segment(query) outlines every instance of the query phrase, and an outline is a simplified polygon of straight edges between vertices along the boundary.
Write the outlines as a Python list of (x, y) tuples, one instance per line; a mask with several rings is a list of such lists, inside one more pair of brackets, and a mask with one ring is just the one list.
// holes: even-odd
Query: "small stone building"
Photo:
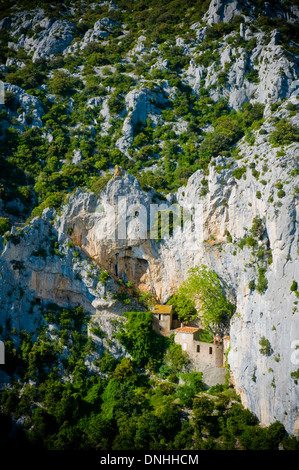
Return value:
[(169, 337), (171, 333), (172, 325), (173, 321), (172, 306), (168, 305), (155, 305), (153, 311), (153, 329), (158, 333)]
[(215, 338), (213, 343), (209, 343), (200, 341), (200, 332), (203, 331), (199, 328), (185, 326), (185, 327), (178, 328), (174, 331), (175, 335), (175, 343), (182, 345), (182, 350), (187, 352), (194, 366), (201, 366), (222, 367), (224, 363), (224, 358), (223, 343), (220, 338)]
[(213, 342), (209, 343), (204, 341), (200, 341), (202, 329), (196, 326), (183, 326), (173, 314), (173, 309), (171, 305), (155, 305), (152, 312), (153, 316), (153, 321), (152, 325), (154, 330), (161, 335), (169, 337), (173, 332), (175, 335), (174, 341), (181, 346), (183, 351), (186, 351), (193, 365), (194, 369), (199, 370), (203, 367), (209, 366), (218, 368), (223, 366), (225, 363), (225, 356), (230, 344), (230, 340), (229, 336), (222, 338), (219, 335), (214, 337)]

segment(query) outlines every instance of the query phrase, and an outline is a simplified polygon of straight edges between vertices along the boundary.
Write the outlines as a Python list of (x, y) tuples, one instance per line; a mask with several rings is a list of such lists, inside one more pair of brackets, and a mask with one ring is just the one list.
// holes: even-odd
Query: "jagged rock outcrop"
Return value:
[(145, 85), (139, 89), (135, 88), (127, 94), (125, 99), (127, 115), (124, 121), (122, 129), (122, 137), (116, 142), (116, 146), (129, 157), (128, 149), (132, 144), (134, 136), (134, 128), (139, 124), (145, 124), (148, 117), (152, 119), (154, 125), (157, 123), (162, 109), (168, 105), (168, 97), (173, 95), (173, 89), (167, 82), (163, 81), (160, 85), (152, 89)]
[[(10, 103), (9, 108), (7, 108), (8, 115), (11, 119), (11, 117), (15, 116), (17, 123), (14, 125), (20, 130), (24, 130), (25, 126), (34, 127), (34, 126), (41, 127), (42, 125), (42, 116), (44, 115), (44, 111), (40, 100), (36, 97), (25, 92), (25, 90), (18, 86), (8, 83), (4, 83), (4, 93), (10, 93)], [(17, 109), (21, 110), (21, 112), (17, 113)], [(6, 126), (9, 126), (8, 122)]]
[(126, 95), (126, 105), (127, 115), (124, 121), (122, 129), (122, 137), (117, 141), (116, 146), (129, 157), (128, 150), (133, 141), (134, 135), (134, 127), (139, 123), (145, 124), (147, 117), (150, 115), (157, 117), (160, 113), (160, 111), (155, 104), (162, 105), (167, 101), (161, 92), (152, 91), (147, 86), (139, 90), (135, 88)]
[[(266, 142), (257, 144), (265, 157), (256, 164), (257, 171), (266, 173), (267, 184), (263, 187), (247, 168), (246, 177), (238, 180), (233, 176), (235, 163), (231, 167), (221, 159), (216, 159), (208, 177), (208, 194), (201, 196), (203, 172), (199, 170), (190, 178), (186, 187), (177, 192), (176, 201), (189, 212), (198, 205), (200, 218), (196, 230), (191, 220), (187, 221), (182, 234), (180, 226), (175, 229), (173, 237), (158, 243), (149, 236), (149, 217), (144, 226), (140, 217), (142, 209), (146, 209), (145, 215), (149, 216), (150, 204), (155, 204), (154, 193), (144, 193), (135, 178), (129, 175), (111, 180), (99, 198), (79, 190), (73, 195), (55, 224), (59, 243), (64, 245), (67, 232), (76, 245), (98, 264), (125, 281), (132, 280), (139, 289), (150, 290), (158, 300), (165, 302), (187, 276), (188, 269), (196, 265), (205, 264), (217, 272), (227, 288), (227, 292), (236, 303), (237, 310), (231, 322), (231, 348), (228, 358), (234, 383), (244, 402), (266, 425), (278, 418), (291, 433), (298, 429), (298, 387), (290, 375), (297, 367), (291, 360), (292, 344), (299, 336), (295, 294), (290, 291), (291, 283), (298, 275), (298, 257), (297, 250), (298, 228), (295, 221), (298, 214), (298, 201), (294, 196), (295, 180), (288, 175), (295, 163), (294, 156), (298, 150), (298, 144), (289, 146), (285, 157), (276, 158), (277, 151)], [(34, 328), (35, 316), (28, 316), (29, 303), (37, 297), (64, 303), (68, 297), (70, 304), (79, 302), (90, 309), (107, 309), (107, 302), (103, 300), (103, 286), (88, 285), (86, 279), (76, 280), (76, 272), (82, 273), (82, 266), (78, 269), (72, 260), (73, 256), (68, 250), (61, 259), (56, 256), (43, 261), (31, 252), (41, 246), (41, 241), (49, 239), (49, 222), (36, 218), (29, 227), (22, 230), (19, 245), (10, 240), (4, 248), (1, 259), (2, 271), (2, 312), (10, 311), (15, 325)], [(261, 250), (270, 249), (272, 260), (266, 271), (268, 286), (264, 293), (249, 290), (249, 282), (256, 279), (260, 256), (247, 246), (240, 248), (238, 244), (252, 226), (255, 216), (262, 220), (264, 237), (260, 245)], [(116, 228), (120, 229), (121, 225), (114, 225), (111, 210), (117, 208), (120, 199), (127, 202), (129, 209), (126, 214), (124, 206), (120, 205), (121, 223), (127, 222), (127, 233), (122, 239), (114, 238)], [(257, 149), (245, 143), (240, 147), (249, 162), (254, 160)], [(259, 342), (264, 335), (271, 345), (271, 353), (267, 356), (261, 355)], [(277, 197), (276, 181), (283, 181), (287, 193), (280, 201)], [(257, 191), (262, 189), (262, 198), (257, 198)], [(244, 157), (236, 166), (244, 166)], [(110, 311), (114, 313), (115, 305), (110, 304)], [(226, 240), (229, 232), (232, 241)], [(171, 202), (164, 201), (167, 208)]]
[(119, 287), (113, 278), (109, 277), (104, 283), (100, 278), (101, 269), (92, 263), (90, 259), (70, 243), (68, 237), (64, 236), (59, 239), (57, 230), (53, 224), (55, 213), (47, 208), (41, 217), (37, 217), (28, 226), (19, 229), (13, 228), (10, 234), (5, 238), (0, 237), (0, 243), (1, 257), (0, 262), (1, 308), (0, 321), (5, 333), (5, 328), (15, 328), (18, 332), (23, 329), (34, 333), (43, 320), (40, 308), (52, 302), (63, 307), (71, 308), (81, 305), (89, 313), (96, 316), (98, 311), (103, 315), (120, 315), (129, 308), (113, 297)]
[(207, 23), (210, 26), (216, 23), (223, 22), (227, 23), (231, 21), (234, 17), (241, 14), (245, 7), (247, 11), (253, 6), (246, 0), (212, 0), (210, 4), (209, 9), (203, 17), (203, 21)]
[(297, 6), (287, 4), (287, 2), (276, 2), (275, 4), (272, 2), (264, 2), (259, 12), (256, 5), (256, 3), (245, 0), (212, 0), (207, 11), (203, 17), (203, 21), (210, 26), (221, 22), (228, 23), (236, 16), (246, 13), (254, 16), (260, 14), (264, 15), (271, 18), (280, 18), (290, 22), (296, 22), (299, 15), (299, 10)]
[[(298, 276), (298, 257), (297, 250), (298, 228), (295, 221), (298, 216), (298, 200), (296, 196), (296, 180), (289, 175), (295, 167), (298, 144), (289, 145), (285, 150), (286, 156), (277, 157), (277, 149), (271, 146), (263, 134), (256, 135), (256, 145), (250, 146), (245, 140), (240, 146), (240, 151), (244, 156), (236, 162), (217, 158), (211, 167), (207, 178), (200, 169), (190, 177), (187, 186), (180, 189), (173, 200), (190, 213), (197, 207), (196, 217), (200, 217), (197, 225), (192, 220), (187, 220), (182, 233), (180, 226), (174, 229), (173, 237), (160, 242), (150, 238), (149, 205), (155, 203), (154, 193), (144, 193), (133, 176), (127, 175), (111, 180), (98, 199), (87, 193), (77, 192), (70, 200), (58, 222), (59, 232), (63, 234), (71, 227), (73, 241), (98, 263), (118, 277), (134, 282), (137, 288), (152, 292), (159, 301), (166, 302), (187, 276), (188, 269), (196, 265), (204, 264), (218, 273), (230, 297), (235, 301), (237, 309), (231, 324), (231, 348), (228, 358), (234, 383), (245, 404), (266, 424), (279, 419), (291, 433), (298, 431), (298, 388), (290, 374), (297, 368), (291, 359), (293, 342), (299, 338), (299, 325), (297, 320), (296, 297), (290, 290), (292, 283)], [(249, 236), (256, 218), (260, 220), (257, 249), (240, 242)], [(265, 267), (266, 288), (261, 292), (250, 288), (250, 280), (257, 282), (260, 267)], [(125, 214), (125, 205), (120, 205), (120, 225), (114, 225), (113, 209), (117, 209), (119, 198), (125, 199), (130, 210)], [(261, 347), (259, 343), (264, 336), (271, 344), (271, 351), (267, 357), (260, 352)], [(121, 240), (114, 236), (126, 220), (128, 233)], [(277, 182), (282, 182), (286, 196), (278, 198)], [(240, 180), (234, 174), (235, 168), (245, 168), (245, 173)], [(145, 208), (146, 224), (142, 224), (141, 209)], [(164, 202), (164, 208), (170, 207), (170, 199)], [(203, 186), (207, 188), (206, 194), (202, 195)], [(263, 124), (269, 130), (270, 122)], [(257, 152), (261, 157), (256, 160)]]
[[(253, 46), (249, 52), (231, 42), (227, 41), (230, 35), (224, 37), (222, 42), (218, 45), (219, 49), (219, 65), (218, 65), (214, 62), (207, 67), (196, 65), (192, 58), (189, 67), (185, 75), (186, 82), (193, 88), (194, 92), (198, 93), (201, 86), (201, 81), (204, 75), (206, 87), (213, 86), (210, 95), (216, 101), (222, 97), (227, 98), (229, 106), (237, 110), (241, 108), (244, 103), (250, 101), (255, 101), (266, 104), (289, 98), (299, 88), (298, 75), (298, 66), (294, 63), (292, 58), (286, 54), (283, 47), (278, 43), (279, 35), (278, 30), (273, 30), (265, 48), (266, 36), (261, 32), (252, 32), (249, 20), (240, 24), (240, 34), (247, 42), (252, 41)], [(219, 66), (222, 73), (226, 73), (226, 80), (220, 88), (217, 84)], [(192, 25), (199, 35), (202, 30), (202, 25)], [(253, 80), (251, 79), (249, 73), (257, 74)], [(220, 2), (222, 7), (225, 2)]]
[[(113, 278), (132, 282), (135, 288), (151, 293), (158, 302), (166, 302), (186, 278), (191, 267), (204, 264), (219, 274), (226, 293), (237, 306), (230, 328), (231, 348), (228, 357), (232, 380), (245, 405), (266, 425), (278, 419), (284, 424), (288, 432), (295, 433), (299, 431), (298, 385), (290, 374), (299, 368), (293, 356), (295, 342), (299, 340), (297, 293), (291, 286), (298, 278), (298, 184), (295, 179), (299, 144), (295, 143), (276, 148), (270, 145), (268, 136), (273, 130), (274, 122), (289, 116), (287, 106), (294, 110), (298, 101), (298, 60), (282, 46), (277, 28), (268, 34), (252, 23), (260, 13), (294, 22), (298, 19), (298, 7), (265, 2), (259, 11), (247, 0), (213, 0), (201, 21), (191, 26), (190, 42), (186, 44), (184, 38), (176, 37), (174, 42), (187, 57), (187, 66), (178, 67), (177, 76), (191, 87), (197, 98), (202, 89), (207, 89), (215, 102), (226, 97), (230, 107), (238, 111), (247, 102), (265, 104), (264, 121), (259, 130), (253, 131), (254, 144), (244, 138), (238, 145), (239, 154), (236, 159), (219, 157), (213, 159), (207, 171), (199, 170), (192, 175), (185, 186), (163, 199), (154, 191), (144, 192), (136, 178), (128, 174), (112, 179), (98, 197), (80, 189), (71, 194), (60, 216), (48, 210), (19, 231), (15, 228), (0, 241), (1, 296), (0, 303), (0, 319), (5, 328), (25, 329), (33, 333), (42, 321), (41, 306), (49, 302), (72, 307), (80, 303), (105, 330), (111, 334), (110, 319), (127, 309), (140, 308), (137, 304), (124, 305), (113, 297), (120, 285)], [(8, 43), (8, 50), (22, 48), (32, 56), (32, 60), (76, 53), (92, 42), (105, 43), (122, 24), (105, 17), (96, 21), (77, 42), (73, 43), (76, 31), (74, 23), (63, 19), (47, 18), (42, 9), (27, 18), (27, 12), (18, 12), (1, 20), (0, 28), (9, 28), (14, 41)], [(111, 138), (111, 148), (117, 147), (128, 159), (136, 129), (150, 118), (154, 127), (160, 120), (162, 112), (174, 99), (179, 88), (171, 84), (176, 81), (157, 79), (125, 71), (136, 79), (134, 86), (119, 93), (125, 100), (125, 110), (116, 118), (123, 118), (122, 135), (113, 140), (113, 119), (109, 107), (110, 94), (115, 90), (113, 82), (100, 91), (102, 96), (88, 97), (85, 107), (95, 111), (99, 108), (100, 134)], [(14, 126), (23, 131), (27, 125), (42, 127), (42, 108), (40, 100), (16, 85), (5, 84), (5, 89), (16, 95), (16, 102), (8, 112)], [(148, 48), (146, 36), (142, 33), (123, 57), (122, 70), (152, 53), (148, 71), (168, 72), (170, 61), (156, 43)], [(152, 231), (158, 219), (150, 218), (151, 210), (157, 203), (162, 211), (184, 209), (187, 217), (182, 228), (177, 222), (169, 239), (160, 240)], [(213, 49), (213, 40), (200, 51), (211, 26), (221, 23), (230, 23), (237, 16), (242, 17), (235, 30), (216, 39), (215, 56), (204, 65), (201, 60), (208, 48)], [(8, 56), (0, 71), (5, 75), (11, 67), (22, 68), (27, 61)], [(170, 125), (175, 131), (188, 133), (188, 122), (175, 115)], [(84, 151), (72, 149), (72, 164), (86, 163)], [(102, 269), (108, 270), (111, 276), (105, 285), (97, 279)], [(264, 337), (270, 349), (263, 355), (260, 342)], [(84, 65), (79, 66), (75, 73), (84, 81)], [(74, 112), (75, 102), (71, 97), (66, 113)], [(279, 104), (281, 100), (286, 100), (274, 114), (271, 104)], [(112, 2), (104, 2), (112, 10), (118, 7)], [(292, 116), (291, 123), (298, 126), (298, 116)], [(10, 123), (4, 120), (3, 136)], [(23, 109), (16, 117), (14, 106)], [(21, 202), (17, 199), (8, 203), (16, 206)], [(93, 128), (87, 124), (82, 135)], [(7, 216), (0, 204), (1, 216)], [(167, 119), (161, 125), (169, 126)], [(75, 126), (80, 132), (80, 122)], [(55, 137), (48, 134), (49, 141)]]
[(104, 18), (99, 20), (94, 24), (93, 29), (89, 29), (85, 34), (83, 40), (81, 41), (80, 48), (82, 49), (86, 47), (88, 43), (92, 42), (109, 37), (112, 32), (114, 27), (119, 25), (117, 22), (112, 20), (108, 18)]
[[(41, 58), (49, 58), (64, 51), (71, 43), (74, 37), (75, 25), (70, 21), (45, 17), (44, 9), (36, 10), (34, 17), (27, 19), (27, 12), (16, 13), (13, 19), (9, 19), (2, 24), (2, 28), (8, 27), (8, 21), (10, 20), (10, 29), (13, 37), (18, 38), (17, 42), (8, 43), (10, 47), (16, 50), (22, 48), (30, 53), (33, 53), (32, 60), (34, 62)], [(39, 32), (33, 35), (28, 33), (28, 30), (33, 30), (38, 26)]]

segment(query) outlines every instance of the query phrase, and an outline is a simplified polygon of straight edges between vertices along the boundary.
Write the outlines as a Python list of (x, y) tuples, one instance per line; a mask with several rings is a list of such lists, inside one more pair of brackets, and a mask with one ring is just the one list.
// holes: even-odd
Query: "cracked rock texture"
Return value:
[[(186, 45), (184, 38), (176, 37), (176, 43), (188, 57), (187, 64), (180, 73), (181, 82), (188, 84), (197, 97), (201, 88), (206, 88), (215, 102), (226, 97), (230, 107), (238, 111), (247, 102), (265, 104), (264, 121), (259, 130), (253, 131), (254, 143), (250, 144), (243, 138), (238, 144), (237, 159), (220, 157), (214, 158), (210, 164), (208, 174), (199, 169), (189, 179), (186, 185), (163, 199), (153, 190), (144, 192), (136, 178), (128, 174), (110, 180), (99, 196), (79, 189), (70, 194), (60, 216), (49, 209), (29, 224), (0, 238), (0, 324), (7, 328), (25, 329), (34, 332), (42, 322), (41, 306), (49, 302), (71, 307), (81, 304), (111, 337), (111, 318), (120, 317), (123, 311), (142, 308), (133, 300), (128, 306), (114, 298), (120, 287), (116, 280), (130, 281), (141, 291), (151, 293), (157, 302), (165, 303), (188, 276), (188, 270), (194, 266), (204, 264), (217, 273), (228, 296), (237, 306), (230, 327), (231, 344), (228, 359), (232, 380), (245, 405), (266, 425), (279, 420), (290, 434), (299, 432), (299, 385), (290, 375), (299, 368), (294, 343), (299, 340), (299, 324), (296, 292), (290, 290), (293, 280), (299, 283), (298, 260), (298, 184), (294, 171), (298, 166), (299, 142), (282, 147), (271, 147), (268, 137), (274, 127), (274, 119), (289, 118), (293, 125), (299, 125), (298, 113), (290, 117), (286, 105), (298, 103), (298, 61), (284, 50), (277, 29), (267, 36), (261, 29), (250, 27), (256, 13), (253, 2), (245, 0), (212, 0), (201, 22), (192, 24), (193, 39)], [(105, 17), (97, 21), (75, 42), (76, 27), (71, 21), (46, 17), (43, 10), (36, 10), (32, 17), (25, 12), (16, 11), (12, 17), (1, 19), (0, 29), (9, 27), (14, 41), (7, 46), (15, 51), (21, 48), (30, 53), (34, 61), (73, 54), (94, 42), (102, 44), (121, 27), (126, 35), (125, 26)], [(102, 135), (108, 135), (113, 125), (113, 119), (123, 118), (121, 130), (114, 145), (129, 159), (135, 128), (150, 117), (154, 125), (159, 123), (162, 112), (175, 97), (177, 88), (167, 80), (158, 80), (150, 83), (142, 76), (124, 95), (125, 109), (117, 116), (111, 116), (109, 105), (111, 87), (107, 87), (107, 95), (90, 98), (86, 107), (99, 108)], [(42, 127), (43, 110), (39, 99), (15, 85), (5, 83), (4, 88), (15, 96), (16, 102), (8, 112), (16, 129), (23, 131), (26, 125)], [(239, 30), (223, 36), (217, 43), (217, 60), (204, 67), (200, 62), (201, 47), (210, 26), (230, 22), (238, 15), (243, 15)], [(155, 214), (160, 209), (184, 210), (187, 217), (182, 228), (177, 223), (170, 238), (159, 241), (153, 232), (151, 208)], [(147, 49), (146, 32), (142, 33), (126, 56), (129, 64), (133, 56), (141, 62), (146, 54), (154, 52), (155, 58), (150, 70), (166, 71), (169, 65), (156, 43)], [(298, 7), (283, 8), (278, 4), (264, 2), (264, 15), (293, 22), (298, 21)], [(260, 237), (253, 246), (245, 243), (257, 217), (260, 221)], [(3, 73), (11, 66), (23, 67), (24, 63), (13, 56), (0, 66)], [(177, 134), (187, 129), (187, 121), (182, 117), (172, 124)], [(264, 290), (249, 288), (250, 283), (257, 285), (261, 267), (263, 271)], [(262, 355), (260, 341), (263, 337), (270, 343), (269, 355)], [(78, 166), (83, 158), (80, 149), (74, 149), (72, 163)], [(98, 281), (103, 268), (111, 274), (106, 283)], [(112, 2), (105, 2), (112, 11), (118, 7)], [(220, 72), (225, 75), (222, 85), (218, 84)], [(274, 113), (270, 105), (277, 105), (284, 101)], [(251, 47), (240, 46), (239, 37)], [(6, 217), (0, 200), (0, 216)], [(239, 178), (235, 170), (239, 168), (244, 172)], [(282, 185), (284, 193), (279, 195), (278, 184)], [(125, 351), (114, 350), (116, 358)], [(69, 112), (75, 104), (70, 98)], [(16, 109), (22, 107), (22, 113), (17, 116)], [(4, 121), (3, 130), (10, 125)]]
[[(138, 181), (130, 174), (111, 180), (98, 199), (93, 195), (79, 191), (71, 197), (58, 223), (59, 230), (62, 234), (72, 227), (72, 240), (100, 265), (125, 281), (132, 281), (140, 289), (152, 292), (158, 301), (166, 302), (187, 276), (188, 269), (196, 265), (205, 264), (218, 273), (229, 295), (236, 302), (237, 310), (231, 322), (231, 347), (228, 357), (232, 378), (244, 404), (254, 412), (266, 425), (277, 419), (283, 423), (289, 432), (296, 432), (298, 428), (298, 406), (299, 390), (290, 374), (298, 368), (292, 359), (292, 343), (299, 338), (299, 326), (295, 292), (290, 291), (291, 284), (298, 276), (298, 201), (294, 196), (296, 180), (288, 176), (295, 165), (299, 147), (297, 143), (289, 146), (284, 157), (277, 157), (277, 149), (271, 147), (267, 141), (261, 142), (257, 136), (257, 146), (249, 146), (245, 141), (240, 144), (240, 151), (246, 155), (247, 167), (246, 176), (238, 180), (232, 174), (235, 167), (244, 165), (244, 158), (230, 165), (220, 158), (215, 159), (208, 176), (208, 193), (204, 196), (200, 196), (204, 175), (201, 169), (191, 176), (186, 187), (179, 190), (172, 200), (190, 212), (196, 207), (197, 225), (188, 219), (182, 232), (180, 227), (175, 228), (173, 237), (159, 242), (150, 238), (149, 208), (155, 201), (152, 194), (141, 191)], [(258, 276), (259, 257), (248, 245), (241, 249), (238, 243), (251, 229), (255, 216), (263, 221), (263, 238), (259, 243), (261, 248), (271, 250), (272, 262), (267, 265), (265, 276), (269, 285), (264, 293), (249, 290), (249, 282)], [(251, 172), (248, 166), (258, 151), (263, 156), (256, 165), (257, 170), (264, 173), (268, 183), (264, 186)], [(270, 342), (271, 352), (268, 357), (261, 354), (259, 342), (263, 336)], [(113, 239), (116, 230), (120, 230), (125, 219), (128, 235), (122, 239)], [(278, 181), (284, 182), (285, 197), (278, 199), (276, 185)], [(112, 216), (118, 210), (120, 214), (119, 226)], [(126, 199), (128, 209), (125, 217), (125, 206), (118, 201)], [(140, 217), (144, 208), (146, 219)], [(164, 201), (165, 207), (170, 206), (170, 201)], [(257, 197), (257, 191), (261, 191), (262, 197)], [(229, 232), (231, 241), (226, 238)]]

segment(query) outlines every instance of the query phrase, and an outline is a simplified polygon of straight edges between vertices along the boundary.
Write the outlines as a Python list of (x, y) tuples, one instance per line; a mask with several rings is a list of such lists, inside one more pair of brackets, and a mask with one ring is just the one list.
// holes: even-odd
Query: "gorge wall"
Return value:
[[(293, 128), (298, 128), (298, 55), (284, 52), (277, 28), (265, 32), (251, 24), (259, 18), (251, 2), (213, 0), (201, 21), (190, 26), (190, 42), (178, 36), (175, 43), (188, 63), (178, 73), (183, 84), (188, 85), (197, 99), (201, 90), (207, 90), (214, 103), (226, 98), (230, 108), (237, 112), (246, 103), (264, 105), (262, 124), (234, 144), (232, 153), (214, 156), (205, 170), (196, 170), (180, 188), (163, 196), (160, 191), (142, 189), (138, 179), (125, 170), (120, 177), (112, 178), (98, 195), (86, 189), (69, 189), (67, 201), (59, 212), (49, 208), (25, 226), (15, 217), (10, 217), (14, 227), (0, 239), (0, 319), (4, 329), (34, 331), (43, 323), (39, 305), (49, 302), (68, 307), (80, 304), (94, 317), (120, 316), (124, 310), (142, 309), (135, 298), (127, 306), (116, 297), (120, 281), (132, 283), (135, 289), (151, 294), (157, 302), (165, 303), (187, 277), (189, 268), (203, 264), (218, 274), (226, 293), (237, 306), (230, 327), (231, 346), (228, 361), (232, 380), (245, 405), (266, 425), (278, 419), (290, 434), (299, 432), (299, 385), (290, 374), (299, 369), (295, 346), (299, 343), (298, 292), (292, 286), (299, 281), (298, 262), (298, 137), (285, 145), (274, 145), (270, 138), (277, 122), (287, 120)], [(124, 108), (116, 117), (111, 115), (108, 104), (111, 88), (104, 95), (91, 97), (85, 107), (95, 107), (92, 123), (84, 128), (85, 136), (90, 131), (92, 141), (96, 140), (95, 120), (101, 123), (101, 135), (113, 137), (113, 151), (118, 150), (129, 160), (137, 127), (151, 118), (154, 127), (158, 125), (163, 111), (180, 93), (173, 79), (152, 79), (126, 72), (126, 76), (133, 76), (133, 85), (124, 97)], [(76, 26), (68, 20), (48, 20), (41, 10), (24, 22), (27, 13), (19, 12), (1, 21), (0, 28), (9, 25), (13, 39), (9, 46), (16, 53), (0, 68), (5, 75), (11, 66), (24, 67), (15, 57), (20, 48), (32, 55), (32, 61), (53, 59), (58, 54), (67, 58), (97, 41), (108, 40), (116, 27), (122, 28), (119, 41), (128, 33), (126, 26), (105, 18), (100, 19), (78, 39), (75, 35)], [(43, 126), (43, 109), (41, 100), (16, 85), (5, 82), (4, 89), (17, 97), (22, 113), (18, 116), (15, 106), (8, 110), (3, 130), (9, 128), (11, 119), (17, 132)], [(163, 203), (163, 209), (185, 210), (189, 216), (182, 227), (174, 223), (173, 234), (167, 239), (151, 238), (150, 209)], [(155, 59), (151, 67), (160, 78), (169, 66), (157, 44), (147, 45), (143, 34), (121, 60), (126, 65), (145, 60), (150, 52)], [(210, 61), (200, 49), (210, 27), (228, 23), (241, 14), (242, 20), (237, 30), (217, 37), (217, 60)], [(298, 9), (295, 5), (287, 9), (264, 2), (262, 14), (294, 23), (298, 20)], [(188, 128), (189, 122), (181, 116), (173, 121), (162, 121), (172, 128), (176, 138)], [(55, 135), (51, 128), (55, 119), (54, 112), (44, 129), (44, 138), (51, 144)], [(78, 157), (66, 164), (75, 171), (82, 162), (84, 150), (73, 149)], [(35, 28), (38, 23), (42, 29), (33, 35), (26, 37), (25, 27)], [(267, 355), (260, 351), (262, 338), (270, 345)], [(62, 118), (76, 107), (71, 97)], [(195, 147), (200, 149), (202, 132), (212, 131), (203, 125)], [(73, 74), (84, 81), (81, 64)], [(100, 278), (105, 270), (111, 275), (105, 283)], [(1, 217), (7, 217), (7, 207), (0, 205)], [(113, 119), (121, 122), (114, 135)], [(148, 170), (154, 173), (159, 163), (159, 159)], [(67, 132), (75, 132), (76, 126), (73, 121)], [(158, 141), (158, 150), (162, 153), (164, 141)], [(96, 166), (97, 175), (102, 174), (101, 166)], [(44, 83), (37, 94), (48, 87)], [(95, 66), (91, 73), (98, 76)], [(113, 173), (113, 165), (106, 172)], [(249, 50), (244, 47), (251, 41)], [(120, 219), (115, 223), (116, 212)], [(125, 226), (126, 232), (119, 236)]]
[[(263, 423), (268, 424), (275, 418), (283, 422), (289, 432), (296, 432), (298, 428), (298, 387), (290, 374), (298, 368), (292, 358), (294, 343), (299, 337), (299, 328), (296, 295), (289, 289), (298, 275), (298, 201), (294, 198), (295, 180), (289, 177), (295, 162), (294, 157), (298, 151), (298, 145), (291, 145), (287, 150), (287, 159), (277, 157), (277, 151), (269, 146), (268, 142), (261, 142), (258, 146), (249, 148), (245, 142), (240, 147), (245, 156), (236, 164), (241, 167), (246, 157), (247, 174), (238, 180), (232, 174), (237, 165), (233, 163), (230, 168), (223, 168), (221, 158), (215, 159), (215, 166), (210, 166), (207, 195), (200, 196), (204, 175), (200, 170), (190, 177), (187, 185), (164, 204), (170, 206), (175, 202), (189, 211), (198, 204), (202, 218), (199, 223), (200, 231), (195, 231), (193, 222), (188, 220), (184, 227), (175, 227), (173, 236), (166, 240), (158, 241), (150, 238), (150, 231), (144, 240), (134, 237), (139, 220), (133, 212), (142, 206), (147, 209), (149, 221), (149, 208), (153, 201), (151, 194), (143, 193), (134, 177), (127, 175), (111, 180), (97, 201), (88, 193), (78, 192), (71, 197), (58, 223), (61, 235), (72, 227), (71, 238), (97, 263), (124, 280), (133, 282), (140, 289), (152, 293), (159, 302), (166, 302), (188, 275), (188, 270), (194, 266), (204, 264), (216, 272), (222, 280), (228, 294), (235, 301), (237, 309), (231, 323), (231, 347), (228, 360), (234, 384), (241, 395), (243, 403), (259, 417)], [(111, 214), (104, 209), (106, 205), (117, 208), (118, 197), (125, 198), (130, 209), (126, 216), (128, 238), (121, 240), (112, 240), (115, 228)], [(241, 239), (249, 235), (255, 218), (259, 218), (261, 222), (257, 251), (246, 245), (242, 247)], [(261, 153), (262, 148), (264, 157), (255, 168), (263, 174), (262, 165), (268, 183), (263, 187), (249, 169), (257, 152)], [(250, 289), (250, 281), (258, 279), (260, 266), (265, 266), (265, 276), (268, 284), (263, 293)], [(287, 181), (285, 197), (278, 199), (276, 186), (278, 181)], [(271, 344), (271, 353), (267, 356), (260, 353), (262, 336)], [(265, 252), (270, 259), (265, 264), (261, 263)], [(262, 188), (262, 197), (256, 196)]]

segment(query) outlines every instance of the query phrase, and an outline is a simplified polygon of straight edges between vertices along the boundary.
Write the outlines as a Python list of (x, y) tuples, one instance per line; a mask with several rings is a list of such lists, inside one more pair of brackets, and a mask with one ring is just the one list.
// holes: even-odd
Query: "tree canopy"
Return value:
[(208, 270), (207, 266), (203, 265), (192, 268), (188, 271), (189, 276), (185, 282), (183, 282), (177, 293), (197, 305), (203, 325), (206, 328), (216, 332), (224, 325), (234, 312), (234, 305), (227, 300), (217, 274), (213, 270)]
[(173, 306), (174, 315), (175, 314), (176, 314), (179, 320), (185, 323), (187, 323), (193, 320), (197, 317), (197, 311), (195, 307), (194, 302), (185, 295), (180, 294), (176, 294), (166, 303)]

